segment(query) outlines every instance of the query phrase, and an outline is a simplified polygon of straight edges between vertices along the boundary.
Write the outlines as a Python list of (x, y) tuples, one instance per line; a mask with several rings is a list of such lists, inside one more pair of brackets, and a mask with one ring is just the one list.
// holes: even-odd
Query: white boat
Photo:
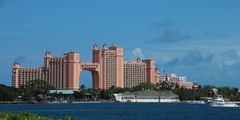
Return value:
[(229, 102), (225, 102), (223, 96), (222, 95), (218, 95), (215, 97), (214, 98), (210, 104), (210, 106), (215, 107), (238, 107), (238, 105), (234, 103)]

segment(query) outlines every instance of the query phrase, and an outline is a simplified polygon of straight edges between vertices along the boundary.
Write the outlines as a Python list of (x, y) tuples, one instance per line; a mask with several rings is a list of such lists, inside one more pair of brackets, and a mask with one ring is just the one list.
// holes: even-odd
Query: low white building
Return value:
[(150, 90), (146, 90), (144, 91), (136, 91), (132, 93), (127, 92), (119, 94), (114, 94), (116, 101), (123, 102), (179, 102), (179, 96), (174, 93), (171, 91), (161, 91), (161, 92)]

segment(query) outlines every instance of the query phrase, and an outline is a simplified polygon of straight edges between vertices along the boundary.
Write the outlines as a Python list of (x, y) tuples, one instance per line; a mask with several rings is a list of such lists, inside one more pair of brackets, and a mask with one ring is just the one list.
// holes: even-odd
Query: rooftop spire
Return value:
[(139, 58), (138, 56), (137, 61), (140, 62), (141, 60), (140, 56)]
[(16, 61), (15, 60), (13, 64), (15, 65), (16, 64), (20, 64), (20, 63)]
[(13, 68), (20, 68), (20, 62), (19, 64), (16, 60), (13, 64)]
[(51, 52), (47, 51), (45, 53), (45, 57), (52, 57), (52, 56)]
[(102, 49), (107, 49), (107, 44), (105, 42), (102, 47), (104, 48)]
[(96, 43), (93, 45), (93, 49), (96, 50), (98, 49), (98, 47)]

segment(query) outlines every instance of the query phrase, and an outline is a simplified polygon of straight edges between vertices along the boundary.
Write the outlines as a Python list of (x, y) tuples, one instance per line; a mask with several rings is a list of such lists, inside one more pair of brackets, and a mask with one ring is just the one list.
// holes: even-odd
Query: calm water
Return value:
[(28, 111), (37, 114), (50, 116), (54, 116), (60, 118), (64, 116), (75, 116), (79, 117), (84, 120), (240, 120), (240, 108), (213, 108), (207, 105), (201, 105), (185, 104), (181, 103), (177, 104), (171, 104), (149, 103), (101, 103), (97, 104), (91, 103), (85, 104), (41, 104), (37, 104), (8, 105), (0, 105), (0, 111), (7, 111), (11, 112), (16, 113), (23, 111)]

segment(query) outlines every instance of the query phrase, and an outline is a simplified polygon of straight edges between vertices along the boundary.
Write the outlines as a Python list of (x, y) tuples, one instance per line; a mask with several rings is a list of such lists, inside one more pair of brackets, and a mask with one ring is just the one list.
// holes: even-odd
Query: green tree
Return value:
[(144, 83), (142, 83), (137, 86), (133, 87), (131, 90), (131, 92), (135, 91), (148, 90), (157, 90), (158, 88), (156, 87), (158, 86), (151, 83), (147, 82)]
[(47, 95), (49, 90), (54, 89), (54, 87), (48, 83), (48, 82), (44, 80), (39, 80), (40, 79), (36, 80), (33, 80), (29, 82), (25, 85), (21, 87), (19, 91), (21, 92), (23, 100), (26, 101), (32, 100), (31, 99), (31, 97), (37, 97), (39, 95), (43, 95), (43, 96)]
[(179, 86), (177, 85), (174, 86), (174, 84), (170, 82), (166, 81), (164, 81), (160, 83), (159, 86), (161, 90), (170, 90), (174, 88), (179, 88)]
[(17, 96), (16, 91), (15, 93), (16, 89), (14, 89), (14, 88), (3, 85), (0, 84), (0, 101), (13, 101)]

